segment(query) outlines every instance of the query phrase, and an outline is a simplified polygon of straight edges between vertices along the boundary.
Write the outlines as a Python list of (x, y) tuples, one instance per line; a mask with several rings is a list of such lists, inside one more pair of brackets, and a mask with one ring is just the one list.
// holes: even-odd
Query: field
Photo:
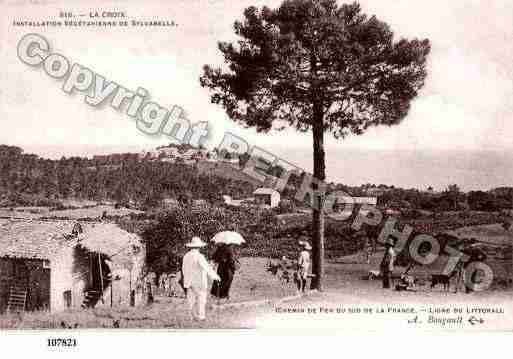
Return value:
[[(275, 313), (277, 307), (297, 308), (302, 307), (338, 306), (392, 304), (398, 306), (417, 305), (445, 305), (463, 303), (462, 305), (506, 305), (511, 308), (511, 298), (513, 294), (513, 286), (502, 287), (495, 285), (487, 291), (468, 294), (463, 293), (443, 292), (441, 288), (430, 289), (427, 280), (431, 273), (437, 273), (440, 263), (428, 268), (418, 268), (411, 272), (426, 282), (418, 287), (416, 292), (400, 292), (382, 289), (380, 281), (363, 279), (370, 269), (376, 269), (382, 254), (378, 252), (373, 256), (370, 265), (359, 263), (359, 256), (355, 255), (342, 258), (337, 262), (329, 262), (326, 267), (325, 291), (321, 293), (313, 293), (304, 297), (298, 297), (292, 284), (286, 284), (266, 271), (267, 258), (241, 258), (241, 270), (236, 275), (232, 289), (232, 297), (229, 303), (220, 305), (214, 300), (209, 300), (206, 322), (192, 321), (188, 314), (185, 301), (182, 294), (178, 297), (157, 296), (153, 304), (141, 307), (100, 307), (90, 310), (75, 311), (52, 314), (46, 313), (27, 313), (22, 316), (14, 314), (0, 316), (0, 328), (12, 329), (17, 328), (193, 328), (226, 328), (287, 327), (295, 329), (301, 328), (300, 318), (307, 318), (297, 314), (293, 316)], [(341, 327), (347, 326), (349, 322), (330, 322), (318, 321), (307, 324), (321, 327), (326, 324)], [(501, 267), (511, 266), (511, 262), (503, 262)], [(400, 274), (405, 268), (398, 268), (395, 274)], [(287, 302), (281, 299), (288, 298)]]
[(101, 217), (104, 211), (109, 216), (126, 216), (130, 214), (139, 214), (144, 212), (141, 211), (130, 209), (123, 207), (115, 208), (110, 205), (97, 205), (97, 206), (81, 208), (73, 209), (56, 210), (48, 213), (48, 217), (53, 218), (80, 219), (87, 218), (92, 219), (96, 219)]
[[(268, 259), (262, 256), (279, 258), (284, 255), (294, 259), (297, 254), (298, 237), (308, 232), (308, 215), (281, 215), (276, 218), (270, 215), (259, 217), (261, 222), (247, 224), (247, 219), (257, 215), (240, 213), (241, 231), (249, 243), (241, 249), (241, 268), (234, 278), (231, 302), (218, 304), (215, 300), (209, 300), (208, 319), (204, 322), (193, 321), (189, 316), (184, 297), (157, 296), (153, 304), (147, 306), (110, 308), (108, 304), (89, 310), (79, 310), (52, 314), (45, 312), (19, 314), (5, 314), (0, 317), (0, 328), (193, 328), (246, 328), (287, 325), (295, 322), (288, 319), (282, 323), (278, 318), (286, 318), (276, 314), (276, 306), (310, 306), (329, 305), (334, 306), (384, 303), (420, 305), (424, 303), (442, 305), (453, 303), (470, 303), (478, 305), (511, 301), (513, 287), (509, 281), (513, 278), (511, 252), (513, 241), (513, 230), (506, 230), (499, 224), (491, 224), (496, 215), (475, 213), (469, 218), (462, 218), (458, 215), (447, 215), (432, 222), (427, 219), (417, 220), (412, 224), (424, 229), (430, 229), (429, 233), (447, 231), (461, 238), (475, 238), (483, 244), (488, 255), (487, 262), (494, 272), (494, 281), (488, 291), (471, 294), (444, 292), (439, 288), (430, 289), (429, 283), (431, 275), (441, 273), (448, 257), (442, 256), (430, 266), (417, 266), (409, 273), (421, 280), (415, 292), (399, 292), (382, 289), (380, 281), (364, 279), (370, 270), (377, 270), (384, 251), (380, 249), (372, 256), (370, 264), (363, 263), (360, 244), (347, 231), (347, 223), (336, 225), (328, 223), (326, 245), (328, 261), (326, 266), (325, 289), (322, 293), (312, 293), (306, 297), (298, 298), (293, 284), (284, 282), (266, 271)], [(0, 209), (0, 216), (17, 216), (76, 219), (85, 218), (97, 219), (105, 210), (109, 216), (122, 216), (139, 212), (123, 208), (89, 204), (77, 208), (53, 210), (47, 207), (19, 207), (12, 209)], [(406, 269), (398, 267), (394, 275), (398, 276)], [(228, 221), (235, 222), (235, 216), (228, 212)], [(464, 226), (457, 229), (457, 223)]]
[[(60, 219), (70, 219), (74, 220), (83, 219), (99, 219), (105, 210), (108, 216), (119, 217), (126, 216), (130, 214), (139, 214), (144, 212), (122, 207), (116, 208), (111, 205), (106, 205), (92, 204), (81, 207), (79, 206), (72, 206), (68, 209), (55, 209), (48, 207), (24, 207), (4, 208), (0, 208), (0, 217), (31, 219), (43, 218)], [(74, 200), (72, 203), (77, 204)]]
[(509, 245), (513, 244), (513, 229), (507, 230), (504, 229), (501, 224), (491, 224), (489, 225), (482, 225), (478, 226), (462, 227), (455, 230), (448, 232), (460, 237), (474, 237), (480, 241), (488, 244), (495, 245)]

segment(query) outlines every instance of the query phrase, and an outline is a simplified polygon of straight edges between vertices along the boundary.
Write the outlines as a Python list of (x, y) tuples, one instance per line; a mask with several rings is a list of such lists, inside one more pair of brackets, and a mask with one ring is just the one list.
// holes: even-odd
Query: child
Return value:
[(300, 253), (298, 260), (298, 273), (299, 277), (298, 286), (298, 290), (305, 293), (308, 274), (310, 266), (310, 252), (309, 252), (312, 248), (308, 242), (299, 242), (303, 246), (303, 250)]

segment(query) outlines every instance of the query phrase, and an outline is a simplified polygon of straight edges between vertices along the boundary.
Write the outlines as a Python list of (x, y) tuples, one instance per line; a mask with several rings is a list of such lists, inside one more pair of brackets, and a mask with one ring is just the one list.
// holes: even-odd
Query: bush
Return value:
[[(157, 214), (150, 220), (143, 224), (139, 221), (139, 225), (147, 227), (140, 232), (147, 245), (147, 262), (150, 270), (157, 273), (177, 271), (180, 266), (181, 259), (186, 251), (185, 243), (189, 241), (193, 236), (200, 236), (204, 241), (209, 241), (217, 232), (231, 230), (239, 232), (246, 240), (245, 244), (236, 248), (240, 256), (280, 258), (284, 256), (295, 259), (299, 252), (298, 241), (305, 235), (310, 241), (311, 235), (311, 221), (303, 216), (301, 221), (285, 224), (279, 223), (274, 210), (246, 207), (211, 207), (200, 210), (174, 209)], [(327, 221), (325, 234), (326, 240), (326, 257), (331, 258), (351, 254), (363, 248), (363, 239), (354, 237), (354, 230), (349, 227), (348, 222)], [(121, 227), (134, 229), (134, 224), (138, 221), (125, 219)], [(208, 247), (207, 252), (212, 251), (212, 246)]]

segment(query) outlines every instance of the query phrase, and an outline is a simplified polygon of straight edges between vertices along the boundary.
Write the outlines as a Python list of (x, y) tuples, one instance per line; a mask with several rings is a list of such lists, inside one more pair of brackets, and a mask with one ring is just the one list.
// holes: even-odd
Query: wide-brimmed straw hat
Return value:
[(186, 247), (192, 248), (196, 248), (205, 247), (207, 244), (204, 242), (198, 237), (193, 237), (190, 242), (186, 244)]
[(395, 246), (395, 242), (394, 239), (393, 239), (389, 237), (385, 240), (384, 245), (387, 246), (385, 245)]

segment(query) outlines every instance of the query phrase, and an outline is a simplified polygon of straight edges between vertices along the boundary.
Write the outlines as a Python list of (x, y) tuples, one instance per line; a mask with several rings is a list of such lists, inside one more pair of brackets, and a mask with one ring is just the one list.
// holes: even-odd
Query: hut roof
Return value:
[[(113, 223), (86, 223), (83, 227), (83, 233), (79, 234), (78, 238), (81, 246), (93, 252), (100, 252), (110, 257), (115, 261), (124, 257), (130, 256), (134, 249), (134, 247), (140, 248), (140, 240), (138, 236), (122, 229)], [(117, 256), (118, 258), (112, 258)]]
[(53, 221), (0, 219), (0, 257), (6, 257), (50, 260), (61, 250), (67, 246), (74, 246), (78, 244), (90, 251), (103, 253), (111, 257), (118, 255), (122, 257), (132, 252), (134, 247), (139, 247), (140, 242), (138, 236), (125, 231), (112, 223), (102, 223), (80, 222), (83, 232), (76, 238), (70, 237), (75, 221)]
[(61, 221), (57, 222), (48, 222), (33, 220), (17, 220), (7, 219), (9, 220), (0, 219), (0, 257), (7, 257), (33, 259), (43, 259), (48, 260), (64, 247), (68, 241), (64, 235), (72, 233), (73, 223)]

